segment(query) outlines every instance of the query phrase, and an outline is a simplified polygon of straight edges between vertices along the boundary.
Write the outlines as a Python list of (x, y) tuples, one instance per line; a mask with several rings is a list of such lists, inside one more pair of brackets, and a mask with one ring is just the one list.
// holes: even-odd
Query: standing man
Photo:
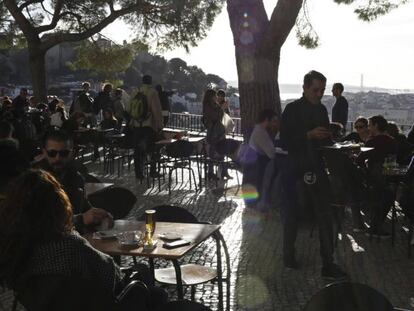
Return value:
[[(153, 151), (157, 134), (163, 129), (163, 119), (162, 110), (158, 93), (152, 86), (152, 77), (148, 75), (144, 75), (142, 79), (142, 85), (136, 94), (125, 108), (130, 117), (130, 126), (132, 127), (134, 135), (134, 158), (135, 174), (136, 178), (143, 179), (143, 167), (146, 156)], [(156, 166), (153, 160), (150, 167), (150, 177), (157, 177), (160, 175), (156, 171)]]
[(343, 129), (346, 130), (346, 127), (348, 119), (348, 103), (346, 99), (342, 94), (344, 90), (344, 88), (343, 84), (339, 83), (334, 83), (333, 87), (332, 88), (332, 92), (333, 96), (337, 99), (332, 109), (332, 122), (337, 122), (343, 125)]
[(333, 220), (329, 194), (329, 184), (322, 158), (319, 154), (318, 148), (330, 142), (329, 119), (326, 107), (321, 104), (326, 85), (326, 79), (324, 75), (316, 71), (311, 71), (304, 76), (303, 97), (287, 105), (282, 115), (280, 138), (283, 148), (289, 152), (282, 172), (283, 184), (286, 195), (286, 203), (282, 205), (283, 239), (283, 259), (285, 267), (293, 269), (299, 268), (295, 258), (295, 250), (294, 246), (298, 229), (297, 218), (298, 214), (297, 189), (298, 182), (305, 182), (305, 192), (308, 206), (312, 206), (319, 226), (320, 252), (323, 266), (321, 272), (323, 278), (333, 280), (343, 279), (347, 276), (333, 261), (334, 242), (333, 237)]

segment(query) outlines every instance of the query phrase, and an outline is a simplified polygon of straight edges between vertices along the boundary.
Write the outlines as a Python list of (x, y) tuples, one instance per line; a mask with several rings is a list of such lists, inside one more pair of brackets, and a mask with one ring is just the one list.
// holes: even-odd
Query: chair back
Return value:
[(60, 275), (44, 275), (40, 276), (33, 276), (25, 280), (24, 284), (17, 289), (14, 289), (17, 295), (17, 300), (28, 310), (35, 311), (52, 310), (73, 311), (71, 310), (85, 311), (94, 310), (113, 311), (117, 310), (115, 299), (112, 294), (107, 292), (100, 284), (77, 277), (68, 277)]
[(218, 154), (230, 157), (234, 155), (237, 151), (239, 148), (241, 144), (241, 142), (234, 139), (223, 139), (216, 144), (216, 150)]
[(103, 209), (109, 212), (113, 215), (114, 219), (120, 219), (125, 218), (133, 207), (137, 200), (136, 196), (129, 190), (125, 188), (119, 187), (111, 187), (95, 193), (88, 196), (88, 198), (91, 204), (95, 207)]
[(183, 140), (178, 140), (166, 146), (166, 152), (167, 156), (174, 158), (181, 158), (190, 157), (194, 152), (194, 146), (191, 142)]
[(389, 300), (381, 293), (367, 285), (363, 284), (347, 282), (342, 282), (340, 283), (334, 283), (327, 286), (315, 294), (307, 304), (303, 310), (304, 311), (333, 311), (331, 310), (340, 311), (392, 311), (393, 307)]
[[(169, 205), (161, 205), (150, 208), (156, 210), (156, 216), (155, 216), (157, 221), (166, 222), (170, 222), (193, 223), (199, 223), (198, 219), (189, 211), (181, 207)], [(139, 217), (139, 220), (145, 220), (145, 213)]]
[(199, 303), (191, 301), (183, 300), (179, 301), (171, 301), (157, 309), (156, 311), (211, 311), (211, 309)]
[(101, 182), (98, 178), (91, 174), (87, 173), (88, 174), (83, 175), (85, 182), (86, 183), (101, 183)]
[(361, 200), (366, 187), (365, 185), (366, 177), (362, 170), (356, 166), (349, 157), (343, 151), (330, 149), (323, 151), (323, 156), (327, 168), (328, 168), (331, 187), (334, 198), (334, 203), (340, 204), (353, 203)]

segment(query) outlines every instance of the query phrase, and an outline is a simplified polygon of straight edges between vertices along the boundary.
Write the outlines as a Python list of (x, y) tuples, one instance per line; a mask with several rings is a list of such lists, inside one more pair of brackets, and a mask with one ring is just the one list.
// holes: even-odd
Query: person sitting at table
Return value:
[(44, 136), (42, 152), (43, 154), (43, 159), (33, 164), (33, 167), (43, 169), (49, 172), (61, 183), (69, 198), (73, 209), (75, 225), (78, 231), (82, 232), (85, 226), (97, 225), (101, 224), (105, 219), (110, 224), (113, 222), (112, 215), (104, 210), (92, 207), (86, 198), (84, 189), (85, 183), (83, 178), (79, 171), (73, 158), (73, 142), (69, 135), (61, 130), (51, 130)]
[(115, 118), (113, 110), (110, 108), (105, 108), (103, 111), (103, 119), (100, 124), (101, 129), (118, 129), (119, 127), (118, 120)]
[(388, 187), (382, 172), (383, 172), (383, 164), (387, 156), (396, 155), (396, 144), (394, 139), (386, 133), (388, 122), (382, 115), (370, 117), (368, 126), (371, 138), (365, 144), (366, 147), (372, 147), (373, 149), (365, 152), (361, 152), (356, 159), (356, 163), (361, 167), (367, 169), (368, 177), (374, 193), (375, 202), (370, 202), (375, 205), (372, 215), (370, 231), (368, 233), (381, 238), (387, 238), (391, 235), (382, 228), (386, 217), (393, 203), (394, 197), (392, 192)]
[(250, 199), (246, 200), (246, 206), (254, 208), (264, 194), (262, 189), (265, 172), (269, 162), (274, 159), (276, 153), (273, 139), (270, 135), (270, 131), (278, 121), (276, 113), (270, 109), (264, 109), (259, 115), (255, 126), (250, 137), (247, 148), (242, 156), (241, 161), (243, 168), (243, 192), (249, 192), (254, 191), (257, 195), (257, 200), (252, 200)]
[[(24, 290), (30, 283), (31, 277), (50, 276), (75, 277), (98, 285), (107, 294), (115, 297), (131, 281), (123, 273), (110, 256), (102, 253), (94, 248), (73, 229), (71, 204), (69, 198), (60, 184), (52, 175), (42, 170), (29, 170), (17, 178), (8, 189), (6, 196), (0, 207), (0, 251), (2, 255), (0, 259), (0, 278), (4, 279), (10, 288)], [(152, 310), (167, 301), (167, 295), (163, 290), (156, 288), (150, 288), (149, 296), (135, 297), (129, 295), (118, 303), (122, 310)], [(41, 290), (48, 291), (47, 283)], [(76, 299), (75, 296), (68, 299)]]
[(341, 141), (352, 141), (356, 143), (365, 143), (368, 139), (370, 135), (370, 133), (368, 129), (368, 119), (360, 116), (356, 120), (354, 124), (355, 132), (352, 132), (341, 139)]
[(414, 145), (408, 142), (407, 138), (404, 134), (400, 133), (400, 130), (398, 126), (395, 122), (389, 120), (386, 132), (387, 134), (395, 139), (397, 152), (397, 163), (401, 165), (407, 165), (410, 163), (412, 155), (413, 155)]

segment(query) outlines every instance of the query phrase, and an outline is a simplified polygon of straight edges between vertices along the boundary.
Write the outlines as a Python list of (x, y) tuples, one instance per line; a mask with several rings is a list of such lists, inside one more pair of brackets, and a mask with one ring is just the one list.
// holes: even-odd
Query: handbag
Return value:
[(225, 112), (223, 114), (222, 121), (221, 121), (225, 129), (225, 134), (229, 134), (233, 132), (235, 127), (235, 124), (231, 117)]

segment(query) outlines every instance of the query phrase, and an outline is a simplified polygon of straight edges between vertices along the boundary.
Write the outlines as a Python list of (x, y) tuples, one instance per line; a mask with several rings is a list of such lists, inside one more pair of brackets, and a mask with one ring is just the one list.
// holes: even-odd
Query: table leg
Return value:
[(151, 277), (152, 286), (155, 286), (155, 275), (154, 260), (153, 258), (149, 258), (149, 262)]
[(219, 303), (218, 310), (221, 311), (223, 310), (223, 288), (222, 279), (223, 281), (222, 274), (222, 270), (221, 251), (221, 247), (220, 238), (218, 234), (217, 234), (215, 238), (216, 242), (217, 252), (217, 279), (218, 285)]
[(182, 282), (181, 269), (177, 259), (171, 259), (172, 263), (173, 263), (176, 274), (177, 290), (177, 294), (178, 300), (182, 300), (183, 298), (183, 286)]

